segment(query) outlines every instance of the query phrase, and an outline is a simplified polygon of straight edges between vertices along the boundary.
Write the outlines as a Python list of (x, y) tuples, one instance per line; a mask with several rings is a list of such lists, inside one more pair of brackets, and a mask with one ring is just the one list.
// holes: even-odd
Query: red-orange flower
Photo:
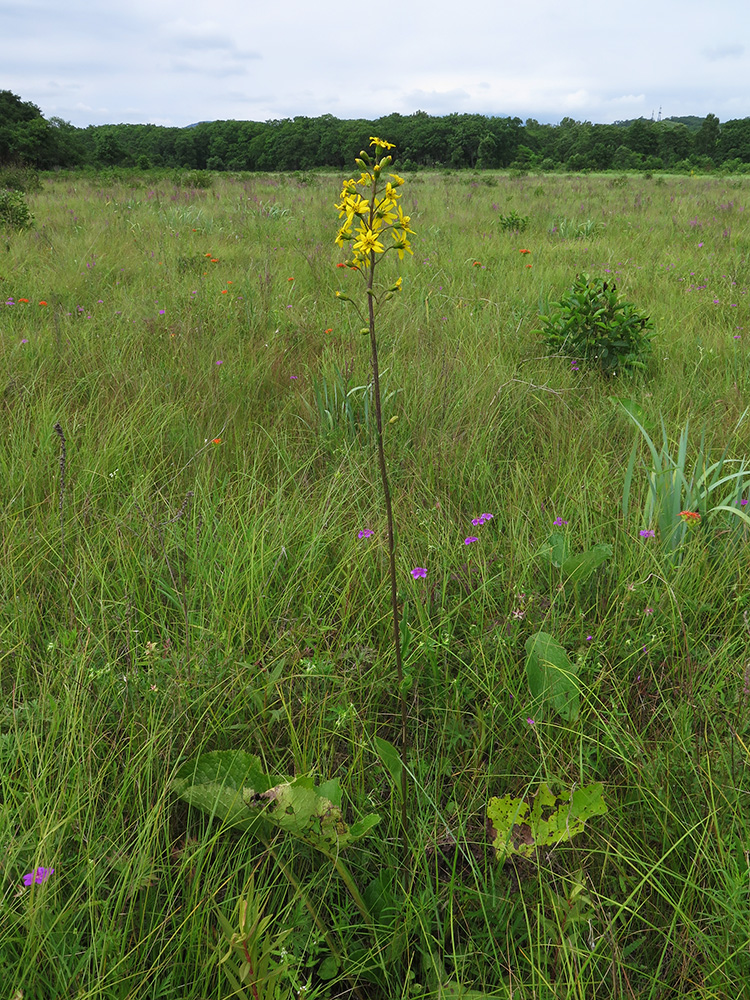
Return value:
[(222, 439), (219, 437), (212, 439), (212, 444), (217, 445), (221, 443)]
[(684, 521), (690, 523), (690, 522), (695, 523), (699, 522), (701, 517), (700, 513), (691, 511), (681, 511), (680, 516)]
[(527, 254), (531, 253), (531, 251), (527, 249), (521, 249), (520, 248), (519, 253), (523, 254)]
[(39, 302), (39, 306), (47, 306), (48, 303), (44, 300), (40, 300)]
[(29, 299), (27, 298), (19, 298), (18, 301), (19, 303), (23, 302), (24, 303), (29, 303)]

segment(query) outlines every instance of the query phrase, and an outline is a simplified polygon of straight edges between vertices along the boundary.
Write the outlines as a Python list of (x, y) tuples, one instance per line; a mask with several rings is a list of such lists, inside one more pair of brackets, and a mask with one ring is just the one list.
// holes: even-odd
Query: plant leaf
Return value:
[(546, 542), (540, 549), (537, 554), (542, 559), (556, 568), (560, 569), (565, 560), (570, 556), (570, 549), (569, 544), (565, 535), (558, 532), (552, 532)]
[(577, 680), (578, 666), (571, 661), (563, 647), (550, 635), (544, 632), (537, 632), (528, 639), (525, 645), (527, 655), (526, 664), (527, 680), (532, 697), (542, 703), (551, 701), (555, 710), (566, 720), (571, 721), (578, 717), (580, 704), (579, 689)]
[(584, 552), (568, 557), (563, 563), (561, 568), (565, 582), (569, 582), (578, 586), (591, 576), (594, 571), (612, 555), (612, 546), (605, 543), (599, 543)]
[(380, 820), (376, 813), (362, 819), (351, 829), (346, 825), (339, 805), (341, 794), (337, 779), (327, 782), (324, 787), (333, 798), (321, 794), (321, 790), (316, 788), (311, 777), (301, 776), (290, 782), (283, 782), (259, 793), (249, 788), (243, 791), (243, 800), (249, 811), (259, 813), (265, 821), (299, 838), (329, 856), (337, 854), (363, 836)]
[(262, 818), (249, 813), (243, 802), (243, 795), (249, 790), (253, 794), (266, 792), (271, 782), (261, 769), (259, 758), (243, 751), (216, 751), (201, 755), (196, 759), (185, 764), (178, 770), (172, 781), (172, 789), (177, 796), (190, 804), (223, 821), (226, 827), (236, 827), (249, 832), (257, 828)]
[(586, 821), (593, 816), (607, 813), (607, 807), (603, 799), (603, 786), (599, 782), (567, 791), (553, 783), (553, 788), (543, 782), (536, 793), (528, 798), (513, 798), (509, 795), (489, 800), (487, 808), (488, 826), (498, 860), (503, 861), (513, 853), (530, 858), (539, 847), (553, 846), (569, 839), (583, 831)]

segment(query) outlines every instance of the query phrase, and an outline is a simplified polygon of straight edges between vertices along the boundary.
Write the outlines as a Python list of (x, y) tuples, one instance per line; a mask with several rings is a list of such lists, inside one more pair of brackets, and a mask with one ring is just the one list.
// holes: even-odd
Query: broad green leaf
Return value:
[(577, 585), (583, 583), (601, 565), (612, 555), (612, 546), (604, 543), (599, 543), (584, 552), (568, 557), (561, 566), (564, 581)]
[(403, 768), (400, 753), (394, 745), (380, 737), (374, 737), (373, 741), (378, 755), (388, 771), (400, 798), (402, 787), (402, 772)]
[(176, 795), (190, 804), (223, 821), (227, 827), (237, 827), (250, 832), (258, 826), (260, 818), (248, 812), (242, 797), (248, 790), (253, 794), (260, 794), (268, 789), (271, 783), (261, 769), (259, 758), (242, 751), (217, 751), (204, 754), (182, 766), (177, 772), (172, 782), (172, 788)]
[(333, 798), (321, 794), (321, 790), (315, 787), (311, 777), (301, 776), (290, 782), (283, 782), (260, 793), (248, 788), (243, 793), (243, 800), (248, 809), (261, 815), (265, 821), (301, 839), (317, 849), (330, 856), (349, 846), (366, 833), (378, 822), (379, 817), (374, 814), (366, 817), (351, 829), (345, 824), (340, 807), (341, 794), (337, 779), (327, 782), (325, 786)]
[(555, 568), (560, 569), (565, 561), (570, 555), (570, 549), (566, 536), (558, 532), (552, 532), (545, 544), (541, 547), (537, 554), (541, 558), (555, 567)]
[(643, 427), (649, 429), (654, 425), (643, 408), (636, 400), (628, 398), (612, 396), (608, 399), (616, 405), (619, 403), (631, 417), (635, 418)]
[(603, 799), (603, 786), (599, 782), (568, 791), (557, 785), (541, 784), (536, 794), (529, 798), (495, 797), (488, 802), (487, 815), (498, 860), (505, 861), (512, 853), (530, 858), (538, 848), (552, 846), (568, 840), (583, 831), (586, 821), (593, 816), (607, 813), (607, 807)]
[(282, 781), (268, 776), (261, 770), (259, 758), (241, 751), (218, 751), (202, 755), (181, 767), (172, 782), (173, 791), (185, 801), (220, 819), (229, 827), (236, 827), (248, 832), (267, 832), (269, 827), (277, 827), (299, 837), (329, 855), (347, 847), (368, 833), (380, 821), (377, 814), (368, 815), (349, 828), (344, 821), (341, 810), (342, 794), (338, 779), (330, 779), (316, 788), (311, 777), (300, 777), (292, 781)]
[(563, 647), (550, 634), (543, 632), (537, 632), (527, 640), (525, 647), (527, 655), (526, 664), (527, 680), (532, 697), (542, 703), (551, 702), (554, 708), (565, 720), (572, 721), (578, 717), (580, 704), (579, 691), (577, 679), (578, 666), (571, 661)]

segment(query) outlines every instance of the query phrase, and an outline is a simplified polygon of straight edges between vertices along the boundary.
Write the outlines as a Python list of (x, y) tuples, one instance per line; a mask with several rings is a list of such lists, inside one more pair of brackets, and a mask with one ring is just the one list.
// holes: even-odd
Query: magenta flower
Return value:
[(464, 544), (467, 545), (477, 541), (479, 539), (475, 536), (469, 536), (464, 539)]
[(529, 717), (526, 720), (529, 725), (531, 726), (535, 725), (535, 721), (533, 718)]
[(219, 366), (223, 364), (223, 360), (217, 360), (216, 363), (217, 366)]
[(416, 567), (411, 570), (411, 575), (416, 579), (421, 578), (425, 578), (427, 574), (427, 569), (424, 567)]
[(647, 538), (651, 538), (655, 537), (655, 530), (649, 529), (644, 529), (639, 532), (640, 537)]
[(480, 526), (484, 524), (494, 516), (490, 513), (482, 513), (476, 518), (472, 518), (472, 526)]
[(31, 872), (24, 875), (23, 877), (23, 881), (26, 886), (30, 886), (34, 883), (41, 884), (45, 883), (54, 872), (53, 868), (38, 867)]
[(358, 534), (358, 539), (363, 539), (371, 537), (374, 533), (373, 529), (365, 528), (367, 529), (360, 530)]
[(553, 522), (554, 527), (555, 526), (560, 526), (567, 525), (570, 523), (566, 520), (563, 520), (561, 517), (557, 517)]

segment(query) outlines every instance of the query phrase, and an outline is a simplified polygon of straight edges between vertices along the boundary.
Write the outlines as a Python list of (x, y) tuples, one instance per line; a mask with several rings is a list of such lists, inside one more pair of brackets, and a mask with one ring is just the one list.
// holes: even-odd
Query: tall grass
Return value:
[[(406, 934), (414, 962), (364, 970), (362, 923), (337, 878), (305, 849), (278, 842), (279, 866), (265, 849), (176, 802), (169, 783), (179, 766), (199, 752), (233, 747), (259, 755), (269, 771), (341, 778), (348, 818), (377, 809), (382, 825), (347, 860), (361, 889), (392, 871), (399, 809), (372, 737), (398, 742), (399, 711), (386, 606), (387, 552), (370, 435), (354, 410), (328, 420), (319, 400), (338, 372), (349, 387), (370, 385), (368, 354), (356, 317), (333, 298), (350, 277), (333, 242), (339, 176), (220, 176), (207, 188), (180, 187), (159, 173), (90, 179), (55, 174), (28, 198), (37, 228), (3, 236), (0, 326), (2, 560), (0, 564), (0, 867), (0, 982), (27, 1000), (237, 996), (220, 967), (222, 915), (232, 922), (252, 876), (278, 931), (288, 926), (282, 996), (347, 997), (353, 981), (367, 997), (721, 997), (741, 995), (748, 979), (750, 670), (747, 537), (717, 530), (690, 532), (677, 565), (620, 510), (635, 429), (616, 397), (634, 400), (675, 447), (686, 421), (705, 434), (706, 460), (750, 454), (744, 411), (749, 387), (747, 180), (416, 174), (404, 189), (404, 207), (419, 233), (400, 302), (380, 327), (380, 359), (391, 395), (386, 425), (408, 670), (418, 681), (409, 716), (416, 809), (410, 894), (378, 930), (384, 950)], [(607, 277), (656, 324), (655, 357), (645, 378), (609, 380), (545, 353), (531, 335), (541, 311), (583, 271)], [(496, 865), (483, 828), (488, 796), (523, 793), (553, 776), (570, 784), (603, 781), (609, 810), (572, 843), (528, 863)], [(523, 665), (525, 640), (542, 627), (580, 661), (582, 716), (574, 724), (540, 716), (533, 727)], [(565, 518), (574, 551), (606, 541), (614, 556), (575, 596), (552, 585), (537, 556), (556, 517)], [(338, 968), (294, 885), (313, 899), (350, 959)], [(630, 489), (631, 511), (646, 505), (650, 455), (641, 441)], [(549, 232), (560, 219), (598, 224), (582, 239)], [(45, 884), (24, 888), (20, 877), (40, 864), (56, 870)], [(521, 237), (498, 224), (511, 211), (530, 220)], [(485, 510), (495, 515), (470, 547), (471, 520)]]

